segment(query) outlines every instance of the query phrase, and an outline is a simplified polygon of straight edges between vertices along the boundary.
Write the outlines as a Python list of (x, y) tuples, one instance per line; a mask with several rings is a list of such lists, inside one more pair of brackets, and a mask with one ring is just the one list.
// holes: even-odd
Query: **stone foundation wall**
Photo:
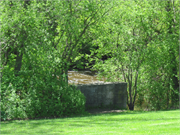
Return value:
[(127, 95), (127, 83), (123, 82), (109, 83), (108, 81), (108, 83), (90, 84), (82, 84), (76, 85), (79, 90), (85, 95), (86, 99), (86, 107), (110, 107), (115, 108), (126, 109)]

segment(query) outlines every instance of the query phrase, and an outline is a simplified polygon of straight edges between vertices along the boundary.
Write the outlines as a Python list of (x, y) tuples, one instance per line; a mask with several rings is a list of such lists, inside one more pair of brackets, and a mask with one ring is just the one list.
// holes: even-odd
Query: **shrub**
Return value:
[(20, 90), (20, 81), (16, 79), (16, 84), (14, 84), (10, 83), (9, 86), (3, 88), (1, 92), (1, 120), (12, 119), (37, 118), (36, 117), (42, 118), (47, 117), (53, 117), (68, 116), (74, 114), (79, 114), (84, 112), (85, 110), (85, 96), (75, 87), (67, 86), (69, 85), (61, 80), (58, 80), (51, 76), (44, 79), (37, 75), (34, 75), (30, 77), (29, 81), (25, 80), (28, 78), (24, 78), (23, 82), (27, 82), (29, 83), (24, 83)]

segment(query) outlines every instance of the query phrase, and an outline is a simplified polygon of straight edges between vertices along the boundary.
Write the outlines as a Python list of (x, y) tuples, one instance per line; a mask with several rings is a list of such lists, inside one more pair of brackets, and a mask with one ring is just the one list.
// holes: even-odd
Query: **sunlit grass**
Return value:
[(51, 135), (68, 134), (79, 135), (92, 134), (96, 135), (100, 134), (104, 135), (109, 134), (113, 135), (120, 134), (163, 134), (161, 135), (168, 134), (180, 134), (180, 110), (172, 110), (170, 111), (163, 111), (149, 112), (129, 111), (116, 113), (102, 114), (94, 115), (90, 115), (78, 117), (65, 118), (53, 119), (31, 120), (21, 120), (9, 121), (1, 122), (1, 134), (23, 135), (27, 135), (29, 134), (34, 135), (38, 134), (39, 135)]

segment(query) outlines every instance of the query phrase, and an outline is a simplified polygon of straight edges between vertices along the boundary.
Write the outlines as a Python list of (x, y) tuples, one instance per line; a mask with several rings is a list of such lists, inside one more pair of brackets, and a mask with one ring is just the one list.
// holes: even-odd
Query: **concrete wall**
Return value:
[(76, 85), (79, 90), (85, 95), (86, 99), (86, 107), (110, 107), (115, 108), (113, 107), (124, 109), (126, 109), (127, 95), (127, 83), (121, 82), (117, 82), (119, 83), (108, 83), (90, 84), (82, 84)]

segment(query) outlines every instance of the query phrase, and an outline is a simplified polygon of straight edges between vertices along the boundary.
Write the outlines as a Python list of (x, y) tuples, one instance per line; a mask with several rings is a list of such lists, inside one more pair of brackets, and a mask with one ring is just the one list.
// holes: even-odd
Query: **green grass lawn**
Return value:
[(108, 135), (126, 134), (130, 135), (131, 134), (153, 134), (157, 135), (161, 134), (163, 135), (168, 134), (166, 135), (173, 134), (180, 134), (180, 110), (171, 110), (169, 111), (158, 111), (146, 112), (134, 111), (130, 112), (130, 111), (116, 113), (100, 114), (94, 115), (90, 115), (78, 117), (63, 118), (53, 119), (30, 120), (18, 120), (1, 122), (1, 135), (5, 134), (20, 135), (29, 135), (27, 134), (34, 135), (57, 135), (61, 134), (66, 135), (66, 134), (73, 135), (87, 135), (91, 134), (96, 135), (103, 135), (110, 134)]

